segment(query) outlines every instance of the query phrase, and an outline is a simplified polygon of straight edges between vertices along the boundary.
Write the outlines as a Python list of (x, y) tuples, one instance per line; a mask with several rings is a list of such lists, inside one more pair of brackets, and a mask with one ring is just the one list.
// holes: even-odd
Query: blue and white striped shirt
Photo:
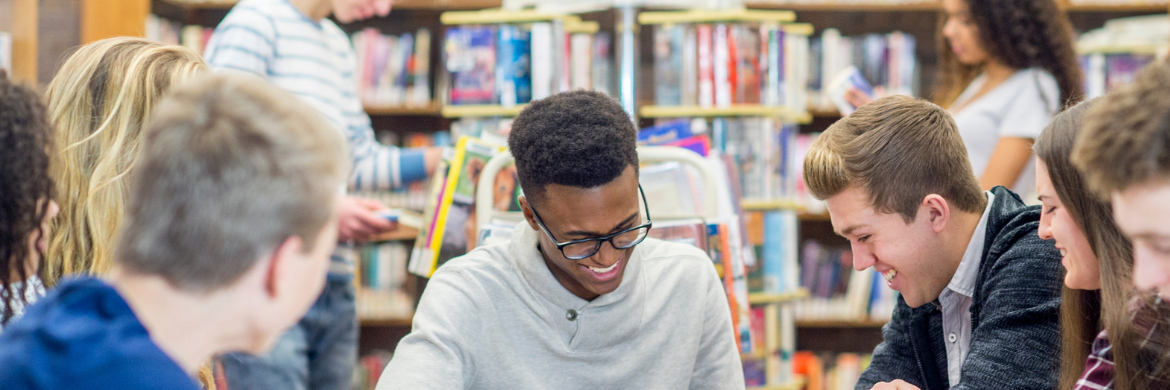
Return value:
[(426, 178), (423, 151), (381, 145), (375, 140), (370, 120), (355, 92), (356, 56), (345, 33), (328, 18), (315, 23), (286, 0), (241, 0), (228, 14), (215, 30), (204, 53), (207, 62), (218, 70), (235, 70), (256, 74), (266, 78), (276, 85), (298, 96), (315, 108), (329, 121), (345, 131), (354, 168), (349, 183), (352, 190), (401, 188), (404, 184)]

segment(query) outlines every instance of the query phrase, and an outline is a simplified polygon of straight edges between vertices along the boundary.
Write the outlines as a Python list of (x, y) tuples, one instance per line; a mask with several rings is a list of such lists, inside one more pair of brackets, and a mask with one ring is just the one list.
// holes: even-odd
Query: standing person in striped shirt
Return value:
[[(229, 13), (216, 29), (205, 52), (206, 61), (218, 70), (241, 71), (258, 75), (291, 92), (318, 110), (325, 118), (346, 135), (353, 164), (349, 187), (354, 190), (399, 188), (408, 183), (425, 178), (437, 165), (441, 152), (437, 149), (401, 149), (381, 145), (375, 141), (369, 118), (355, 92), (355, 54), (345, 33), (326, 17), (330, 15), (342, 23), (389, 14), (392, 0), (241, 0)], [(304, 390), (349, 390), (357, 353), (357, 325), (352, 278), (353, 262), (335, 254), (327, 286), (318, 300), (300, 323), (283, 336), (274, 349), (265, 356), (229, 355), (222, 358), (229, 387), (235, 390), (261, 389)], [(394, 226), (373, 213), (386, 207), (377, 202), (350, 196), (342, 201), (339, 237), (340, 241), (361, 241), (374, 234), (394, 230)]]

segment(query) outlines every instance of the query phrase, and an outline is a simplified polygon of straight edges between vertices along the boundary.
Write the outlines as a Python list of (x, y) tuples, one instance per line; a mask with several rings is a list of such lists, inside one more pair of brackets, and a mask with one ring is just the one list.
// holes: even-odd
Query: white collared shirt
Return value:
[(949, 382), (951, 387), (957, 386), (961, 377), (962, 365), (969, 350), (971, 339), (971, 307), (985, 245), (988, 215), (994, 201), (994, 195), (987, 190), (987, 205), (964, 253), (961, 261), (947, 287), (940, 295), (939, 300), (943, 314), (942, 321), (947, 357)]

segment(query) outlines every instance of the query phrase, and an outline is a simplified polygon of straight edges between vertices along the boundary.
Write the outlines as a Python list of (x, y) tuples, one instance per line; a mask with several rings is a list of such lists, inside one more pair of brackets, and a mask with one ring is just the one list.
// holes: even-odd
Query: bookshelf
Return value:
[(518, 115), (526, 105), (523, 104), (509, 107), (501, 105), (446, 105), (441, 108), (441, 116), (448, 118), (473, 117), (514, 117)]

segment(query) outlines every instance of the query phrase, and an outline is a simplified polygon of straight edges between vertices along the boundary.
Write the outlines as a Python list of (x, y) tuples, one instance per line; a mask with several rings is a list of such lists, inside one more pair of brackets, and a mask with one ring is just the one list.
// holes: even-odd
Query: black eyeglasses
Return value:
[(641, 243), (647, 236), (652, 225), (644, 192), (639, 185), (639, 191), (645, 211), (646, 222), (640, 225), (611, 234), (606, 236), (559, 242), (547, 228), (531, 203), (529, 204), (538, 225), (552, 240), (565, 258), (572, 260), (579, 260), (587, 258), (597, 253), (602, 243), (607, 241), (616, 249), (629, 249)]

